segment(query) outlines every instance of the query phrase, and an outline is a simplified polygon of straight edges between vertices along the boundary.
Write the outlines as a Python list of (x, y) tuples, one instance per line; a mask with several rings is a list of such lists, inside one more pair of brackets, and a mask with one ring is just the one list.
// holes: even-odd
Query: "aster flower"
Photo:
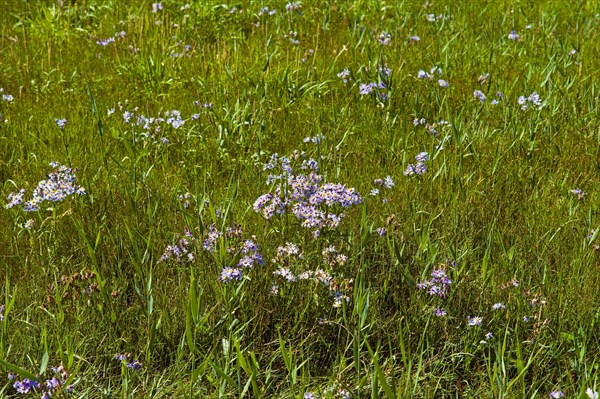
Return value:
[(474, 317), (468, 316), (468, 326), (480, 326), (483, 320), (483, 317)]
[(479, 90), (475, 90), (473, 93), (473, 96), (481, 102), (485, 102), (486, 101), (486, 97), (484, 93), (483, 92)]
[(517, 41), (519, 37), (515, 31), (516, 30), (511, 30), (511, 31), (508, 36), (508, 39), (513, 41)]
[(389, 44), (391, 40), (391, 36), (387, 31), (386, 33), (385, 31), (380, 33), (377, 39), (382, 45), (389, 45)]
[(558, 390), (556, 391), (554, 391), (549, 394), (549, 397), (555, 399), (563, 398), (564, 397), (564, 393), (562, 391)]
[(59, 129), (64, 130), (64, 128), (67, 122), (68, 121), (64, 118), (61, 119), (55, 118), (55, 122)]
[(449, 87), (449, 83), (446, 81), (442, 79), (439, 79), (438, 82), (439, 86), (445, 88)]
[(586, 390), (586, 395), (591, 399), (599, 399), (599, 395), (597, 391), (593, 391), (591, 387), (590, 389), (589, 386)]

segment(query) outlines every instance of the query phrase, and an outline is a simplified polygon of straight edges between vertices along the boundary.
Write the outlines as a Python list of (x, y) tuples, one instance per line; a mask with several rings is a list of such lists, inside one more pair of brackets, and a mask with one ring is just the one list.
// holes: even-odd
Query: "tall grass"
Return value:
[[(0, 176), (5, 205), (23, 188), (23, 202), (0, 211), (0, 364), (13, 380), (0, 376), (0, 397), (18, 396), (14, 383), (27, 378), (43, 384), (29, 393), (40, 397), (53, 375), (60, 381), (52, 397), (261, 397), (320, 398), (557, 397), (592, 397), (598, 384), (600, 277), (598, 270), (598, 197), (600, 142), (598, 107), (598, 5), (594, 2), (380, 2), (372, 0), (228, 3), (167, 1), (161, 3), (93, 0), (46, 2), (9, 0), (0, 16)], [(40, 203), (37, 212), (23, 210), (38, 183), (59, 170), (50, 161), (69, 167), (86, 193)], [(344, 196), (354, 187), (361, 201), (316, 206), (332, 224), (322, 228), (308, 227), (293, 209), (316, 190), (328, 191), (333, 184)], [(270, 218), (255, 202), (265, 193), (285, 203)], [(294, 177), (311, 187), (293, 198)], [(253, 267), (237, 266), (247, 256)]]

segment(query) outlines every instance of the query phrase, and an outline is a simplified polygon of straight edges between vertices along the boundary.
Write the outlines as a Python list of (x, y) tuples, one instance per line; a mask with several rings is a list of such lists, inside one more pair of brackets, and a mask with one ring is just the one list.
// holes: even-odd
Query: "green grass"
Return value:
[[(566, 397), (587, 398), (586, 389), (598, 387), (600, 299), (598, 187), (600, 172), (598, 4), (592, 1), (431, 2), (303, 1), (300, 11), (286, 11), (286, 2), (208, 2), (162, 1), (163, 9), (153, 14), (152, 2), (90, 0), (54, 2), (9, 0), (0, 14), (0, 88), (14, 100), (0, 100), (0, 178), (3, 198), (23, 187), (27, 201), (38, 183), (52, 171), (51, 160), (72, 168), (86, 192), (26, 213), (20, 205), (0, 210), (0, 305), (4, 306), (0, 330), (0, 397), (20, 397), (5, 374), (12, 371), (24, 378), (52, 378), (52, 367), (65, 366), (74, 392), (64, 397), (180, 398), (303, 398), (308, 391), (322, 398), (341, 398), (344, 390), (354, 398), (547, 398), (551, 391), (562, 390)], [(363, 202), (345, 209), (332, 205), (329, 212), (345, 214), (337, 228), (322, 230), (318, 239), (290, 212), (267, 219), (252, 209), (258, 197), (275, 190), (265, 166), (273, 154), (288, 155), (297, 175), (303, 159), (315, 158), (324, 181), (356, 188)], [(241, 281), (221, 282), (222, 268), (237, 266), (242, 241), (252, 238), (265, 262), (244, 271)], [(177, 109), (185, 123), (177, 128), (160, 121), (161, 131), (145, 136), (144, 127), (125, 122), (123, 112), (165, 118)], [(290, 282), (273, 273), (280, 264), (298, 273), (325, 269), (332, 277), (328, 287), (314, 279)], [(452, 281), (446, 296), (433, 296), (416, 286), (442, 267)], [(186, 247), (194, 261), (160, 260), (167, 246), (177, 244), (187, 228), (192, 237)], [(416, 177), (402, 174), (417, 154), (428, 151), (427, 172)], [(212, 228), (222, 232), (239, 224), (242, 233), (219, 236), (212, 253), (202, 247)], [(358, 93), (360, 84), (385, 82), (387, 99)], [(522, 110), (517, 98), (538, 92), (543, 106)], [(126, 352), (144, 365), (137, 372), (113, 357)], [(276, 254), (287, 243), (295, 243), (304, 255), (300, 258)], [(324, 258), (323, 250), (333, 245), (346, 261)], [(430, 80), (416, 77), (436, 65), (444, 72)], [(389, 190), (373, 182), (390, 175), (396, 185)], [(415, 118), (451, 125), (424, 126), (412, 124)], [(468, 317), (483, 316), (481, 326), (468, 326)], [(378, 42), (382, 31), (392, 35), (388, 46)], [(346, 85), (337, 74), (347, 67), (351, 72)], [(258, 15), (262, 6), (277, 10), (276, 15)], [(488, 100), (476, 100), (473, 90), (482, 90)], [(435, 316), (437, 306), (448, 312), (443, 318)], [(578, 188), (586, 193), (581, 198), (569, 191)], [(54, 119), (68, 119), (62, 130)], [(96, 41), (116, 38), (104, 47)], [(318, 135), (320, 143), (302, 141)], [(513, 28), (519, 40), (508, 39)]]

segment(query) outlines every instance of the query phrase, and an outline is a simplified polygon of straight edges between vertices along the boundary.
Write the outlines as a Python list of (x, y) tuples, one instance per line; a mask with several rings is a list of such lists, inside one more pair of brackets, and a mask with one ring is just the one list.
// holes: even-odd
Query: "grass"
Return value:
[[(597, 234), (600, 137), (598, 110), (598, 4), (588, 1), (431, 2), (303, 1), (299, 9), (286, 10), (286, 2), (246, 2), (228, 3), (166, 1), (153, 13), (153, 3), (97, 0), (46, 2), (11, 0), (0, 15), (0, 177), (4, 199), (23, 188), (28, 202), (36, 185), (53, 171), (52, 160), (71, 168), (85, 195), (72, 194), (60, 202), (42, 201), (39, 211), (25, 212), (21, 204), (0, 211), (0, 310), (0, 364), (18, 380), (59, 378), (53, 397), (206, 397), (437, 398), (441, 397), (540, 398), (560, 390), (567, 397), (586, 398), (598, 389), (600, 281)], [(343, 217), (315, 236), (291, 210), (268, 218), (254, 204), (266, 192), (291, 201), (287, 177), (310, 177), (302, 162), (313, 158), (324, 181), (341, 191), (354, 187), (362, 200), (345, 208), (338, 204), (316, 208)], [(244, 249), (255, 263), (239, 280), (223, 281), (223, 268), (237, 269)], [(427, 172), (406, 177), (404, 173), (420, 152), (428, 152)], [(443, 275), (451, 281), (438, 296), (419, 284)], [(0, 397), (20, 397), (9, 378), (0, 377)], [(540, 106), (529, 102), (525, 111), (517, 99), (539, 93)], [(360, 84), (386, 85), (362, 96)], [(390, 176), (395, 186), (388, 188), (374, 181)], [(246, 239), (259, 246), (256, 251), (243, 246)], [(293, 253), (287, 243), (297, 244), (302, 256)], [(476, 89), (486, 96), (484, 103), (473, 95)], [(431, 79), (417, 77), (420, 70), (432, 74)], [(348, 68), (347, 83), (337, 74)], [(270, 174), (283, 178), (266, 184)], [(28, 394), (40, 397), (45, 387)]]

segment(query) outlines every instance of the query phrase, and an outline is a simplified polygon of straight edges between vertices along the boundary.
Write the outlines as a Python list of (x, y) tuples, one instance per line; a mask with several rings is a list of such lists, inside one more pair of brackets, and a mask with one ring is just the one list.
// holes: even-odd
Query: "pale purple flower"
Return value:
[(503, 304), (499, 302), (500, 303), (496, 303), (492, 305), (492, 309), (494, 310), (498, 310), (505, 309), (506, 306)]
[(480, 326), (483, 320), (483, 317), (479, 317), (479, 316), (474, 317), (468, 316), (468, 326)]
[(449, 83), (446, 81), (442, 79), (439, 79), (438, 82), (439, 86), (445, 88), (449, 87)]
[(475, 90), (473, 93), (473, 96), (481, 102), (485, 102), (486, 101), (486, 97), (484, 93), (483, 92), (479, 90)]
[(508, 39), (514, 41), (518, 40), (519, 36), (518, 37), (517, 33), (513, 30), (512, 29), (508, 36)]
[(226, 266), (228, 267), (223, 268), (220, 279), (222, 282), (226, 283), (233, 280), (241, 280), (242, 276), (242, 272), (238, 269), (230, 267)]
[(562, 391), (558, 390), (556, 391), (554, 391), (549, 394), (549, 397), (555, 399), (563, 398), (564, 397), (564, 393)]
[(599, 399), (599, 395), (597, 391), (593, 391), (592, 388), (587, 387), (586, 392), (587, 396), (591, 399)]
[(55, 122), (57, 126), (61, 129), (65, 129), (64, 128), (67, 122), (67, 119), (63, 118), (62, 119), (56, 118), (55, 117)]
[(390, 43), (391, 39), (391, 35), (387, 32), (386, 33), (385, 31), (380, 33), (377, 39), (383, 45), (387, 45)]
[(447, 314), (446, 310), (442, 308), (437, 307), (434, 311), (434, 315), (437, 317), (445, 317)]

